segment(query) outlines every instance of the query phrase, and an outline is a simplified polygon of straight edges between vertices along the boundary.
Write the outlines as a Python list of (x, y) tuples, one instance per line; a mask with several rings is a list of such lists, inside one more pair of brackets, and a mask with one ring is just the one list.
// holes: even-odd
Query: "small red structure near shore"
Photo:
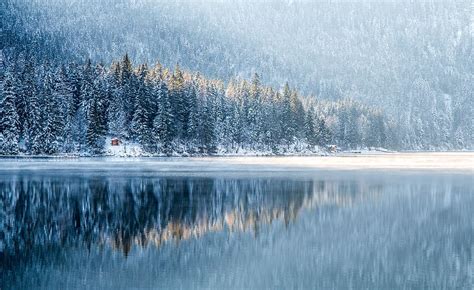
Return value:
[(119, 146), (121, 142), (120, 139), (116, 138), (112, 138), (111, 141), (111, 146)]

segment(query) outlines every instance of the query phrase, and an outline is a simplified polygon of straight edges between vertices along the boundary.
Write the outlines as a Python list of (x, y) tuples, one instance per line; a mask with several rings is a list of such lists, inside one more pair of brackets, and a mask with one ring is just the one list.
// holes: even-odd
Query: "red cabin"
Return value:
[(112, 138), (111, 141), (111, 145), (114, 146), (119, 146), (121, 142), (118, 138)]

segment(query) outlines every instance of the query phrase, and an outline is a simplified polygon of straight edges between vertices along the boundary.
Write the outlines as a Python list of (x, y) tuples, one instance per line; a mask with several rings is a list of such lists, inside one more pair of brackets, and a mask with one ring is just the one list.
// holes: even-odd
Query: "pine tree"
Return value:
[(139, 74), (140, 74), (138, 85), (139, 85), (136, 96), (134, 113), (132, 121), (132, 129), (138, 141), (145, 150), (148, 150), (150, 147), (152, 142), (151, 129), (152, 131), (150, 119), (151, 115), (150, 111), (151, 107), (149, 94), (150, 94), (148, 85), (144, 83), (147, 73), (147, 69), (145, 66), (141, 66)]
[(253, 144), (258, 143), (261, 135), (261, 106), (262, 108), (261, 99), (261, 86), (259, 74), (255, 73), (251, 82), (249, 93), (249, 101), (247, 117), (248, 126), (249, 134), (249, 141)]
[(132, 126), (131, 126), (133, 118), (135, 106), (135, 102), (136, 98), (138, 81), (136, 76), (133, 72), (133, 68), (132, 63), (127, 53), (123, 58), (120, 64), (120, 82), (121, 102), (122, 102), (126, 120), (124, 123), (125, 127), (124, 130), (128, 138), (134, 139), (134, 132)]
[(121, 63), (120, 64), (120, 68), (122, 85), (128, 81), (130, 79), (133, 72), (132, 62), (131, 61), (127, 53), (123, 58)]
[(331, 141), (331, 132), (329, 128), (328, 128), (324, 119), (325, 118), (320, 118), (318, 121), (317, 137), (318, 141), (318, 145), (323, 146), (329, 145)]
[(202, 123), (200, 127), (201, 147), (200, 152), (207, 154), (211, 154), (215, 153), (217, 149), (216, 144), (216, 140), (215, 119), (212, 117), (214, 113), (213, 103), (207, 100), (204, 105), (201, 109), (200, 119)]
[(233, 146), (233, 148), (242, 146), (243, 138), (242, 133), (244, 130), (244, 125), (241, 111), (238, 105), (236, 103), (233, 107), (233, 111), (232, 118), (233, 121), (231, 129), (231, 135)]
[(89, 106), (88, 115), (88, 123), (86, 136), (87, 140), (87, 143), (90, 153), (95, 154), (99, 154), (103, 153), (105, 142), (105, 131), (101, 124), (101, 103), (100, 105), (101, 100), (97, 97), (93, 97)]
[(172, 123), (173, 117), (171, 105), (169, 98), (169, 94), (167, 86), (165, 82), (160, 82), (159, 86), (160, 86), (158, 97), (156, 100), (158, 102), (157, 107), (158, 109), (157, 114), (153, 121), (153, 125), (154, 139), (156, 143), (161, 144), (163, 153), (168, 154), (172, 153), (172, 141), (174, 136), (173, 131)]
[(304, 127), (305, 129), (305, 136), (307, 141), (309, 145), (313, 146), (317, 144), (317, 139), (314, 121), (314, 115), (315, 115), (313, 106), (311, 106), (307, 112), (306, 115)]
[(281, 135), (284, 142), (288, 145), (293, 142), (293, 140), (295, 133), (294, 119), (292, 111), (291, 98), (291, 91), (287, 82), (284, 87), (283, 94), (282, 99), (283, 97), (282, 112), (282, 130)]
[(39, 154), (41, 151), (41, 143), (40, 139), (41, 135), (41, 112), (40, 103), (38, 97), (38, 91), (36, 81), (35, 65), (32, 60), (28, 60), (25, 65), (22, 76), (22, 90), (26, 103), (26, 116), (19, 119), (24, 121), (24, 136), (27, 152), (33, 154)]
[(191, 142), (191, 146), (196, 142), (197, 134), (197, 127), (199, 122), (198, 115), (198, 103), (196, 89), (196, 84), (194, 83), (189, 86), (189, 87), (187, 95), (188, 95), (189, 112), (189, 123), (187, 129), (187, 139)]
[(339, 112), (338, 119), (338, 125), (337, 138), (338, 144), (342, 147), (347, 147), (348, 143), (347, 137), (348, 127), (348, 115), (345, 109), (344, 108)]
[(44, 125), (41, 139), (42, 143), (42, 152), (48, 154), (53, 154), (61, 151), (63, 143), (62, 136), (64, 125), (64, 116), (61, 107), (61, 102), (60, 97), (55, 90), (51, 74), (47, 73), (44, 84), (43, 94), (45, 105), (42, 119)]
[(360, 114), (355, 107), (352, 107), (350, 113), (348, 117), (349, 121), (348, 122), (347, 141), (346, 139), (347, 145), (351, 148), (356, 148), (361, 145), (360, 126), (358, 119), (358, 117)]
[(291, 113), (291, 123), (292, 129), (294, 136), (295, 137), (299, 139), (304, 137), (302, 133), (304, 132), (304, 124), (305, 112), (302, 103), (298, 94), (295, 90), (291, 94), (291, 99), (290, 103), (292, 115)]
[(15, 105), (16, 94), (15, 91), (14, 79), (12, 75), (7, 71), (3, 85), (3, 92), (1, 96), (0, 103), (0, 154), (7, 155), (13, 154), (17, 154), (19, 150), (18, 146), (19, 136), (19, 121), (18, 116)]
[(42, 150), (42, 145), (41, 138), (42, 134), (41, 113), (40, 103), (38, 99), (38, 95), (35, 91), (29, 99), (28, 106), (29, 107), (28, 114), (28, 124), (26, 141), (27, 143), (27, 152), (34, 154), (40, 154)]
[(113, 90), (110, 94), (110, 104), (107, 110), (107, 119), (109, 120), (108, 125), (108, 134), (114, 137), (125, 138), (126, 134), (127, 134), (125, 129), (126, 127), (125, 122), (126, 124), (126, 116), (124, 111), (123, 106), (122, 100), (120, 94)]
[(188, 100), (185, 93), (185, 83), (183, 73), (177, 64), (169, 82), (169, 88), (170, 100), (173, 111), (174, 121), (173, 126), (174, 126), (173, 130), (177, 137), (183, 140), (188, 130), (189, 118), (189, 111)]
[(26, 140), (27, 136), (27, 130), (28, 124), (27, 120), (28, 114), (28, 102), (31, 95), (34, 91), (33, 84), (34, 86), (34, 75), (30, 72), (34, 71), (32, 60), (26, 59), (22, 72), (18, 71), (14, 73), (16, 76), (14, 81), (16, 89), (16, 99), (15, 103), (18, 116), (19, 120), (21, 120), (19, 123), (19, 132), (20, 140)]

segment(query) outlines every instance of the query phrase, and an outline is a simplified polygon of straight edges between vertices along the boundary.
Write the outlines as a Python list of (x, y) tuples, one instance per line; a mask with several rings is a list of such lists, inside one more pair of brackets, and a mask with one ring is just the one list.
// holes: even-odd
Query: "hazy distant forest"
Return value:
[(104, 153), (106, 137), (116, 137), (140, 144), (144, 151), (153, 154), (196, 154), (237, 153), (241, 150), (279, 154), (317, 151), (329, 144), (335, 144), (344, 149), (379, 147), (400, 150), (445, 150), (474, 149), (474, 27), (473, 4), (469, 1), (418, 2), (414, 1), (243, 1), (212, 1), (90, 0), (76, 1), (54, 0), (7, 0), (0, 3), (1, 22), (0, 61), (0, 154)]

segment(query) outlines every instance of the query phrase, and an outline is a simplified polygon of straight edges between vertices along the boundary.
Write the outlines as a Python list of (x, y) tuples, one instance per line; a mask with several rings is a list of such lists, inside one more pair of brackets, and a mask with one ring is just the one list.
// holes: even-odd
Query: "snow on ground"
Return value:
[(146, 152), (143, 152), (142, 148), (141, 147), (138, 143), (128, 142), (122, 142), (118, 145), (116, 146), (112, 146), (111, 143), (111, 138), (107, 138), (106, 140), (105, 153), (106, 156), (125, 157), (134, 157), (147, 156)]
[(209, 172), (275, 172), (335, 170), (376, 170), (380, 169), (391, 170), (436, 170), (440, 172), (460, 171), (474, 174), (474, 152), (461, 152), (459, 153), (407, 153), (347, 154), (332, 156), (299, 156), (277, 157), (173, 157), (129, 158), (108, 157), (64, 159), (0, 159), (0, 170), (69, 170), (114, 172), (119, 171), (140, 171), (169, 173), (176, 172), (188, 172), (192, 173)]

